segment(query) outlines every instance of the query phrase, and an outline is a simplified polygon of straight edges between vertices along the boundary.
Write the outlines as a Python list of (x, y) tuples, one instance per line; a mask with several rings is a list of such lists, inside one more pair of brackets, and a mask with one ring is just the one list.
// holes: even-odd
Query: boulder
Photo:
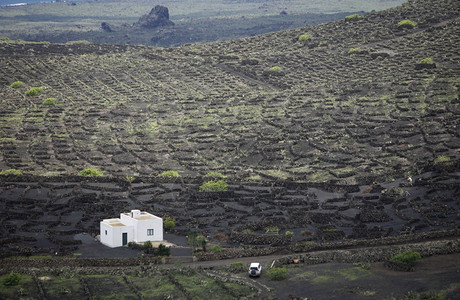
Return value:
[(102, 22), (101, 24), (101, 28), (106, 32), (113, 32), (113, 30), (110, 25), (106, 22)]
[(151, 10), (149, 14), (142, 16), (136, 24), (138, 26), (144, 27), (147, 28), (152, 28), (168, 26), (173, 26), (174, 24), (173, 22), (169, 20), (169, 12), (168, 8), (160, 5), (157, 5)]

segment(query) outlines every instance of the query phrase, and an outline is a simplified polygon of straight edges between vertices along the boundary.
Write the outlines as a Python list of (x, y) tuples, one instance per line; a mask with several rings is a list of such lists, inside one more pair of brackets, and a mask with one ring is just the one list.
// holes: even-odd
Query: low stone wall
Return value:
[[(277, 254), (302, 253), (305, 252), (330, 250), (327, 253), (344, 249), (371, 247), (375, 247), (382, 248), (387, 246), (396, 247), (402, 247), (409, 244), (422, 243), (431, 240), (448, 238), (452, 238), (446, 241), (458, 242), (460, 235), (460, 230), (449, 230), (447, 231), (440, 231), (391, 237), (385, 237), (373, 239), (359, 240), (354, 240), (335, 242), (302, 242), (291, 245), (276, 247), (255, 247), (251, 246), (225, 249), (219, 253), (202, 253), (196, 256), (198, 261), (204, 261), (248, 257), (263, 256)], [(435, 254), (443, 254), (441, 250), (437, 249)], [(328, 261), (319, 261), (320, 264)], [(445, 253), (453, 253), (458, 252), (458, 248), (457, 251)], [(365, 262), (367, 260), (361, 260)], [(392, 255), (399, 253), (397, 252)]]
[(291, 241), (291, 237), (285, 235), (273, 234), (259, 234), (249, 233), (237, 232), (233, 231), (231, 234), (230, 239), (233, 242), (239, 244), (262, 245), (269, 245), (273, 246), (288, 245)]
[(300, 262), (307, 264), (313, 264), (333, 262), (344, 263), (353, 263), (366, 262), (368, 263), (386, 261), (396, 254), (409, 250), (415, 251), (420, 253), (422, 257), (426, 257), (434, 255), (458, 253), (460, 252), (460, 239), (453, 240), (449, 240), (431, 241), (401, 245), (396, 245), (344, 250), (338, 250), (318, 251), (297, 255), (287, 256), (278, 260), (278, 264), (287, 264), (292, 263), (295, 258)]
[(70, 268), (95, 267), (99, 268), (106, 267), (122, 267), (157, 264), (168, 263), (171, 258), (148, 257), (136, 258), (69, 258), (61, 257), (59, 258), (54, 258), (34, 259), (22, 258), (14, 259), (10, 258), (1, 260), (1, 265), (0, 272), (6, 273), (12, 270), (16, 270), (32, 268), (42, 269), (47, 268), (51, 269), (56, 268), (68, 267)]

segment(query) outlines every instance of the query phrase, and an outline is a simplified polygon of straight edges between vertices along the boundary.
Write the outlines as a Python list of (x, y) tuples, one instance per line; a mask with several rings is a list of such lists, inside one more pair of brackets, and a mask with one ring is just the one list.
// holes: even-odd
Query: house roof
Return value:
[(134, 219), (138, 220), (142, 220), (155, 219), (155, 216), (151, 215), (141, 215), (141, 216)]
[[(101, 221), (109, 226), (114, 227), (129, 226), (131, 226), (123, 223), (125, 221), (126, 224), (126, 220), (124, 220), (125, 217), (131, 218), (138, 221), (154, 220), (157, 219), (161, 220), (162, 218), (159, 217), (154, 215), (147, 212), (141, 212), (139, 211), (137, 216), (133, 218), (131, 217), (131, 213), (121, 213), (121, 218), (117, 218), (105, 219)], [(124, 221), (122, 221), (123, 218)]]
[(125, 224), (121, 223), (121, 219), (117, 218), (112, 218), (114, 219), (104, 219), (103, 222), (110, 226), (114, 227), (125, 226), (126, 226)]

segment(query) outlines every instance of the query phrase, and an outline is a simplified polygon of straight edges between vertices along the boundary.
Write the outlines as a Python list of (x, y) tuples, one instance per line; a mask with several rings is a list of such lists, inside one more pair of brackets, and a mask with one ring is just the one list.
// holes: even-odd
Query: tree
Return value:
[(171, 229), (175, 227), (175, 219), (171, 217), (168, 216), (164, 219), (163, 224), (164, 228), (167, 229)]
[(200, 244), (204, 252), (206, 252), (206, 246), (208, 242), (208, 241), (205, 236), (201, 235), (197, 236), (196, 239), (199, 246)]
[(11, 273), (9, 274), (4, 276), (2, 282), (4, 286), (14, 286), (18, 285), (21, 278), (21, 274), (17, 273)]
[(188, 240), (188, 244), (192, 246), (194, 251), (195, 248), (198, 244), (197, 239), (198, 233), (195, 231), (189, 231), (187, 235)]

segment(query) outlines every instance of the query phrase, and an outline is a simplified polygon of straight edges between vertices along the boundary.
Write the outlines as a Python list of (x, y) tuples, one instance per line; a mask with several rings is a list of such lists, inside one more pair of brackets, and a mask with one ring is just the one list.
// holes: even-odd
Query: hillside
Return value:
[[(191, 177), (217, 171), (242, 180), (277, 179), (354, 184), (388, 180), (438, 168), (447, 169), (458, 166), (459, 146), (460, 5), (459, 1), (433, 1), (418, 0), (396, 8), (317, 26), (273, 33), (233, 41), (190, 45), (168, 49), (133, 46), (116, 46), (78, 43), (70, 44), (31, 43), (4, 41), (0, 43), (0, 169), (18, 169), (26, 173), (41, 175), (74, 174), (86, 167), (95, 167), (112, 176), (153, 176), (164, 170), (174, 170)], [(414, 28), (404, 29), (397, 24), (406, 18), (418, 23)], [(26, 96), (26, 91), (33, 87), (43, 87), (39, 95)], [(15, 88), (9, 85), (20, 80), (25, 85)], [(43, 104), (46, 98), (55, 98), (55, 104)]]
[[(365, 1), (353, 0), (341, 1), (329, 0), (325, 1), (279, 0), (192, 0), (141, 0), (106, 0), (102, 1), (68, 1), (0, 8), (0, 36), (6, 36), (12, 39), (21, 39), (29, 41), (46, 41), (54, 43), (64, 43), (70, 41), (86, 40), (94, 43), (125, 44), (137, 44), (166, 47), (176, 46), (189, 43), (229, 40), (249, 36), (324, 23), (341, 19), (355, 11), (378, 11), (399, 5), (405, 0), (371, 0)], [(150, 12), (155, 6), (159, 4), (169, 9), (169, 16), (175, 26), (144, 27), (135, 25), (139, 18)]]

